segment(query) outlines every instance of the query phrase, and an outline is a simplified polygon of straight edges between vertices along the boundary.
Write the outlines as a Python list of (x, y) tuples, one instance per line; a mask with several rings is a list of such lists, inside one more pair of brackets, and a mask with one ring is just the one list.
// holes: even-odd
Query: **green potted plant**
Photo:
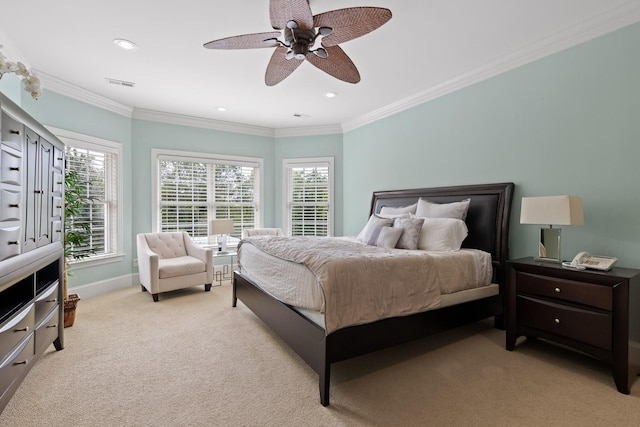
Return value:
[[(86, 251), (79, 253), (73, 249), (87, 246), (91, 232), (89, 223), (80, 219), (84, 206), (93, 200), (86, 196), (86, 183), (81, 181), (77, 173), (71, 169), (65, 172), (65, 207), (64, 238), (64, 255), (65, 259), (64, 270), (64, 282), (63, 286), (64, 298), (64, 327), (68, 327), (72, 326), (75, 320), (75, 314), (78, 303), (80, 299), (78, 294), (68, 294), (68, 277), (70, 273), (68, 270), (68, 261), (72, 259), (76, 260), (84, 258), (88, 256)], [(89, 249), (89, 253), (93, 252)]]

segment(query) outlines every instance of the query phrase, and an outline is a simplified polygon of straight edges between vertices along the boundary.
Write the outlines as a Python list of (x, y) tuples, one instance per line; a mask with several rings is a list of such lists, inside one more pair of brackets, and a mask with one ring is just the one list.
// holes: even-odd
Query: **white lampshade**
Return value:
[(520, 223), (525, 224), (571, 225), (584, 225), (582, 197), (563, 195), (561, 196), (527, 197), (522, 197), (521, 214)]
[(220, 235), (229, 234), (233, 233), (233, 220), (229, 219), (213, 219), (215, 220), (210, 220), (209, 225), (209, 235)]

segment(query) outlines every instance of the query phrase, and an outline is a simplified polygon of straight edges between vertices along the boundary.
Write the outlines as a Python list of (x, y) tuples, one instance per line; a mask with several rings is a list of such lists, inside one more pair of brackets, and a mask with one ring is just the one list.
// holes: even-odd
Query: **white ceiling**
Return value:
[[(153, 117), (201, 119), (213, 123), (231, 123), (279, 132), (295, 131), (297, 127), (347, 130), (627, 25), (640, 21), (640, 0), (403, 0), (310, 0), (313, 13), (355, 6), (389, 7), (393, 14), (391, 21), (369, 34), (341, 45), (359, 69), (363, 81), (354, 85), (337, 80), (309, 64), (302, 64), (292, 75), (274, 87), (266, 87), (263, 76), (273, 49), (235, 50), (229, 51), (204, 49), (203, 43), (220, 38), (248, 33), (271, 31), (267, 0), (220, 1), (188, 0), (161, 2), (154, 0), (64, 1), (31, 0), (13, 2), (0, 8), (0, 43), (5, 46), (3, 51), (10, 60), (20, 59), (38, 72), (47, 88), (130, 113), (134, 117)], [(140, 47), (134, 51), (124, 51), (112, 44), (115, 37), (131, 40)], [(108, 84), (106, 78), (135, 82), (134, 88)], [(338, 98), (328, 99), (322, 95), (328, 91), (338, 92)], [(216, 111), (217, 106), (226, 106), (227, 112)], [(294, 114), (309, 115), (297, 119)]]

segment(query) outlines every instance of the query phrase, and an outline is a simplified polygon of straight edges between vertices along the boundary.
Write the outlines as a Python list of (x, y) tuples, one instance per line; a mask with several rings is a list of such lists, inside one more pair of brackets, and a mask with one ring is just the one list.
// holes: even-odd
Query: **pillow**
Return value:
[(421, 229), (425, 218), (417, 218), (394, 218), (393, 227), (403, 229), (403, 231), (396, 245), (397, 248), (414, 250), (418, 248), (418, 242)]
[(402, 228), (386, 227), (382, 227), (377, 240), (376, 245), (380, 247), (391, 248), (395, 248), (399, 239), (402, 234), (404, 230)]
[(447, 218), (425, 218), (423, 223), (418, 242), (418, 249), (433, 251), (458, 251), (462, 243), (468, 234), (468, 230), (465, 222), (459, 219)]
[(386, 206), (382, 206), (380, 210), (379, 215), (383, 216), (390, 217), (400, 214), (416, 214), (417, 202), (408, 206), (396, 207)]
[(415, 215), (416, 217), (429, 218), (453, 218), (463, 220), (465, 221), (470, 202), (470, 198), (462, 200), (463, 201), (442, 204), (430, 202), (430, 201), (420, 198), (417, 207)]
[(393, 219), (388, 218), (384, 218), (374, 214), (369, 219), (365, 226), (357, 236), (356, 238), (360, 241), (369, 245), (375, 245), (378, 239), (379, 234), (382, 227), (389, 227), (393, 225)]

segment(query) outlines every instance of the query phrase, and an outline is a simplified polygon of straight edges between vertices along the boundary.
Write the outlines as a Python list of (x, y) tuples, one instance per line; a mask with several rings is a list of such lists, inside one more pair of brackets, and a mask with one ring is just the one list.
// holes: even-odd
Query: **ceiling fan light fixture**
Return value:
[(323, 48), (319, 48), (313, 51), (313, 53), (317, 56), (321, 58), (327, 58), (328, 56), (328, 52)]
[(329, 27), (320, 27), (318, 30), (318, 34), (322, 36), (326, 36), (332, 33), (333, 32), (333, 28)]

